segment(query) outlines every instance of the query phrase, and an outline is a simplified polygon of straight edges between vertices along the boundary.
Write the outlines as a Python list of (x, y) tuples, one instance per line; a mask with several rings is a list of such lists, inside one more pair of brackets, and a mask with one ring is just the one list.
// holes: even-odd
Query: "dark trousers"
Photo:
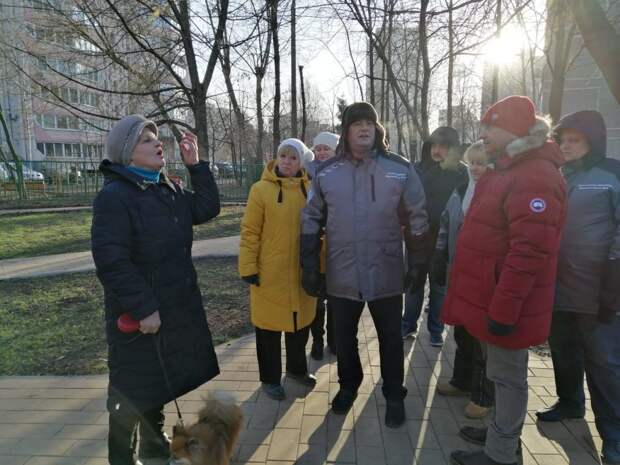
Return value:
[[(255, 328), (256, 336), (256, 343), (260, 377), (260, 381), (267, 384), (280, 384), (282, 375), (281, 352), (281, 336), (282, 332)], [(305, 348), (309, 337), (309, 326), (292, 333), (285, 332), (286, 371), (295, 375), (303, 375), (307, 374), (307, 364)]]
[(552, 325), (549, 340), (554, 368), (556, 391), (560, 401), (568, 406), (583, 409), (585, 405), (585, 397), (583, 389), (583, 378), (585, 373), (591, 397), (591, 402), (597, 428), (603, 441), (620, 442), (620, 317), (616, 316), (609, 325), (598, 322), (595, 315), (556, 311), (553, 315)]
[[(391, 297), (368, 302), (369, 309), (378, 335), (379, 343), (381, 371), (383, 382), (382, 390), (386, 400), (400, 400), (406, 396), (407, 390), (403, 385), (404, 379), (404, 352), (402, 338), (400, 332), (401, 328), (402, 296)], [(363, 381), (363, 372), (358, 350), (358, 325), (364, 306), (364, 302), (338, 298), (330, 298), (333, 306), (333, 320), (335, 332), (339, 382), (341, 389), (356, 392)]]
[(480, 342), (474, 337), (468, 333), (464, 326), (454, 326), (454, 337), (456, 344), (456, 350), (454, 364), (453, 375), (450, 384), (462, 390), (471, 390), (471, 401), (481, 406), (488, 407), (494, 405), (494, 384), (486, 377), (486, 362)]
[[(334, 332), (332, 318), (332, 306), (329, 299), (323, 300), (319, 298), (317, 300), (316, 311), (316, 315), (314, 320), (310, 327), (311, 335), (312, 333), (313, 343), (323, 344), (323, 337), (326, 333), (327, 344), (331, 351), (335, 353), (335, 349)], [(326, 324), (326, 330), (325, 327), (325, 322)]]
[(158, 445), (162, 441), (164, 421), (163, 406), (145, 412), (139, 413), (125, 403), (118, 402), (113, 399), (108, 399), (109, 422), (108, 443), (108, 457), (110, 465), (135, 465), (134, 456), (136, 451), (137, 433), (139, 429), (141, 450), (154, 444)]

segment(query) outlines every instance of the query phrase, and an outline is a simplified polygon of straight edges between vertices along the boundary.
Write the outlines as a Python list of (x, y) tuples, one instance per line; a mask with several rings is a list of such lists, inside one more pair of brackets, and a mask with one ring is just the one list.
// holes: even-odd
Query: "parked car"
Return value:
[(214, 166), (219, 169), (219, 175), (224, 178), (230, 178), (234, 176), (234, 172), (232, 164), (228, 162), (224, 161), (216, 161)]
[[(22, 163), (22, 172), (24, 181), (44, 181), (44, 175), (41, 173), (32, 169), (26, 165)], [(7, 167), (3, 167), (8, 173), (8, 179), (13, 180), (16, 175), (16, 168), (14, 162), (8, 162), (8, 163), (12, 169), (7, 169)]]

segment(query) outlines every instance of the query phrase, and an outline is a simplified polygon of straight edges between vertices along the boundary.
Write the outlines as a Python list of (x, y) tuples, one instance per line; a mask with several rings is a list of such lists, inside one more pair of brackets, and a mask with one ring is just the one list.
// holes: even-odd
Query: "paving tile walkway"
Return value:
[[(343, 464), (372, 465), (449, 465), (449, 452), (456, 448), (472, 449), (458, 437), (459, 427), (466, 425), (482, 425), (483, 421), (466, 419), (462, 413), (467, 400), (463, 398), (446, 398), (436, 394), (437, 382), (449, 379), (455, 346), (449, 335), (442, 350), (431, 347), (425, 329), (417, 338), (406, 342), (407, 423), (397, 430), (387, 429), (384, 425), (385, 402), (381, 394), (378, 340), (369, 314), (365, 310), (359, 332), (360, 354), (366, 377), (353, 408), (346, 417), (336, 416), (329, 412), (329, 404), (338, 389), (336, 359), (329, 354), (323, 362), (310, 361), (310, 369), (317, 374), (318, 384), (312, 392), (290, 380), (284, 380), (288, 398), (282, 402), (272, 401), (260, 392), (253, 335), (218, 346), (217, 351), (222, 372), (219, 377), (180, 399), (181, 410), (189, 423), (201, 406), (201, 400), (209, 390), (216, 396), (237, 401), (245, 411), (245, 425), (233, 457), (233, 464), (300, 465)], [(107, 422), (105, 406), (107, 376), (81, 376), (77, 377), (0, 377), (0, 465), (105, 465)], [(597, 451), (601, 445), (589, 409), (585, 420), (574, 420), (545, 425), (535, 424), (534, 410), (554, 402), (554, 381), (550, 360), (531, 353), (529, 369), (529, 396), (528, 413), (523, 435), (523, 465), (594, 465), (599, 463)], [(173, 405), (167, 405), (166, 425), (169, 431), (175, 420)]]
[[(0, 280), (38, 277), (78, 272), (90, 271), (95, 269), (93, 259), (90, 251), (24, 258), (0, 260)], [(193, 242), (192, 254), (194, 258), (238, 256), (239, 236), (231, 236), (220, 238), (201, 240)]]

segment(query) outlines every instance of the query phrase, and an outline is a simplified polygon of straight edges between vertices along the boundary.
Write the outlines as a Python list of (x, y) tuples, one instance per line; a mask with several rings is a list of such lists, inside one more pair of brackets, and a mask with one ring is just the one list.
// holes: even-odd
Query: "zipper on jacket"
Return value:
[(277, 201), (278, 203), (282, 203), (283, 199), (282, 183), (279, 179), (277, 182), (279, 186), (278, 200)]
[(375, 190), (375, 181), (374, 174), (371, 174), (371, 190), (372, 202), (374, 202), (376, 201)]

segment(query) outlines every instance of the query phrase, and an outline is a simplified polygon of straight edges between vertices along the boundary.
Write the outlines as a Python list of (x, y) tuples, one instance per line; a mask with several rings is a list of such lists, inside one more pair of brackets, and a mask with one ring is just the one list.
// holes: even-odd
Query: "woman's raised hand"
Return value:
[(183, 162), (186, 166), (193, 166), (199, 163), (198, 149), (197, 142), (197, 137), (193, 133), (185, 131), (180, 142), (180, 149)]

